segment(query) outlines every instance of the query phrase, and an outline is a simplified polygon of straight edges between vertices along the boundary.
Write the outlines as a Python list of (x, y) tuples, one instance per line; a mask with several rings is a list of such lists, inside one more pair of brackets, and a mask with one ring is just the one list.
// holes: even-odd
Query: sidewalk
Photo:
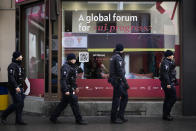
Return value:
[(87, 125), (79, 125), (75, 124), (75, 121), (73, 117), (60, 117), (58, 120), (61, 122), (58, 124), (52, 124), (48, 119), (48, 117), (40, 116), (24, 115), (24, 120), (29, 124), (26, 126), (15, 126), (14, 123), (15, 114), (12, 114), (8, 119), (8, 124), (6, 125), (0, 125), (0, 131), (196, 131), (196, 117), (179, 117), (175, 118), (175, 120), (171, 122), (167, 121), (163, 121), (161, 118), (157, 117), (142, 117), (132, 116), (128, 117), (129, 121), (127, 123), (121, 124), (110, 124), (109, 117), (110, 116), (103, 116), (97, 117), (99, 116), (84, 117), (84, 119), (88, 120), (89, 124)]

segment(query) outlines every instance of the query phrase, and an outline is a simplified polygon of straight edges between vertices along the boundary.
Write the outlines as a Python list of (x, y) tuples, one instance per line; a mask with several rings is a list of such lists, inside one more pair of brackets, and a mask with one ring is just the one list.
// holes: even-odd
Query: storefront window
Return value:
[[(176, 1), (168, 2), (64, 2), (62, 4), (62, 64), (66, 63), (66, 55), (71, 52), (76, 54), (78, 58), (78, 64), (80, 67), (78, 71), (78, 85), (81, 90), (80, 97), (89, 98), (112, 98), (112, 86), (107, 81), (109, 70), (109, 62), (116, 44), (119, 43), (123, 44), (125, 48), (124, 58), (125, 62), (126, 77), (130, 86), (129, 93), (129, 98), (144, 99), (158, 99), (163, 97), (159, 79), (159, 65), (162, 59), (164, 51), (168, 49), (175, 51), (176, 62), (177, 66), (177, 78), (180, 79), (179, 74), (180, 70), (179, 59), (179, 44), (180, 46), (179, 37), (179, 16), (178, 5)], [(178, 96), (179, 98), (179, 87), (177, 87)]]
[(25, 25), (25, 36), (26, 58), (26, 66), (26, 73), (28, 78), (29, 78), (31, 85), (31, 95), (36, 96), (40, 96), (40, 97), (44, 95), (44, 61), (45, 55), (44, 36), (44, 29), (45, 31), (44, 24), (44, 16), (45, 8), (43, 4), (35, 6), (26, 9)]

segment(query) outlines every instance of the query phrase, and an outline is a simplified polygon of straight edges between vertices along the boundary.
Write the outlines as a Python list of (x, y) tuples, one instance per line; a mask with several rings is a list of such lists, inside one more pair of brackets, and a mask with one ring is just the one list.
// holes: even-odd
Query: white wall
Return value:
[(6, 82), (8, 81), (7, 76), (7, 68), (11, 61), (13, 51), (15, 50), (15, 4), (14, 0), (12, 0), (12, 4), (10, 0), (1, 0), (0, 9), (0, 82)]

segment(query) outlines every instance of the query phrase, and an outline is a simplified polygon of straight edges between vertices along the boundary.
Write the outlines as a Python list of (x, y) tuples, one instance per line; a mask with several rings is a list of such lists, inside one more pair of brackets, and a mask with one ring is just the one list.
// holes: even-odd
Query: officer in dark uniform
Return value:
[(23, 85), (25, 77), (24, 72), (24, 70), (21, 65), (22, 61), (23, 58), (21, 53), (19, 52), (14, 52), (13, 55), (12, 62), (8, 67), (8, 75), (9, 91), (13, 101), (13, 104), (12, 104), (2, 113), (1, 118), (1, 122), (4, 124), (6, 124), (6, 119), (8, 116), (10, 114), (15, 111), (16, 113), (16, 119), (15, 124), (22, 125), (26, 125), (26, 124), (22, 119), (22, 113), (24, 105), (24, 101), (25, 95), (23, 94), (24, 92)]
[[(111, 123), (120, 124), (129, 120), (127, 119), (125, 119), (124, 116), (125, 109), (128, 101), (128, 96), (127, 89), (129, 89), (129, 85), (127, 83), (125, 76), (125, 68), (124, 66), (125, 64), (123, 56), (123, 50), (124, 48), (122, 44), (117, 44), (112, 57), (110, 60), (110, 66), (109, 77), (108, 82), (112, 84), (113, 88), (113, 98), (112, 102), (111, 119)], [(119, 111), (118, 109), (119, 107)]]
[(81, 115), (80, 112), (79, 108), (78, 99), (76, 95), (79, 91), (76, 84), (76, 73), (78, 68), (76, 64), (76, 58), (75, 54), (68, 54), (67, 58), (67, 62), (62, 66), (61, 71), (61, 87), (62, 97), (61, 101), (57, 106), (53, 113), (52, 114), (50, 118), (50, 121), (54, 123), (57, 123), (57, 118), (60, 114), (66, 107), (69, 103), (71, 107), (76, 120), (76, 123), (79, 124), (83, 124), (83, 125), (87, 124), (87, 122), (83, 120)]
[(160, 66), (160, 77), (161, 85), (164, 91), (165, 95), (165, 97), (163, 107), (163, 120), (173, 121), (173, 117), (170, 114), (172, 108), (176, 101), (176, 92), (175, 85), (177, 84), (175, 67), (174, 57), (174, 53), (172, 51), (168, 50), (164, 53), (164, 57), (165, 56), (163, 59)]

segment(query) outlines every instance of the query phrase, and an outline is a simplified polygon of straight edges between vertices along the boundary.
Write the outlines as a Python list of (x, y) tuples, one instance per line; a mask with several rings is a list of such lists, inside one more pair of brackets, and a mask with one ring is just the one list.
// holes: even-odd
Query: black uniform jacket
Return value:
[(22, 89), (23, 87), (23, 85), (25, 77), (24, 69), (18, 61), (14, 60), (11, 61), (13, 62), (9, 65), (7, 71), (8, 69), (8, 80), (10, 93), (16, 93), (16, 88), (18, 87)]
[(110, 82), (113, 81), (117, 81), (122, 82), (124, 83), (126, 88), (128, 89), (129, 88), (129, 84), (128, 86), (127, 81), (125, 77), (125, 63), (123, 58), (120, 54), (116, 52), (111, 58), (110, 61), (110, 70), (109, 77), (108, 81)]
[(66, 63), (62, 66), (61, 71), (61, 90), (63, 93), (67, 92), (71, 92), (75, 90), (77, 88), (76, 81), (76, 73), (77, 69), (75, 64), (72, 64)]
[(160, 78), (161, 82), (162, 82), (167, 85), (172, 85), (170, 84), (175, 83), (177, 82), (176, 79), (176, 73), (175, 66), (176, 68), (175, 62), (169, 59), (166, 58), (165, 57), (161, 63), (160, 70)]

